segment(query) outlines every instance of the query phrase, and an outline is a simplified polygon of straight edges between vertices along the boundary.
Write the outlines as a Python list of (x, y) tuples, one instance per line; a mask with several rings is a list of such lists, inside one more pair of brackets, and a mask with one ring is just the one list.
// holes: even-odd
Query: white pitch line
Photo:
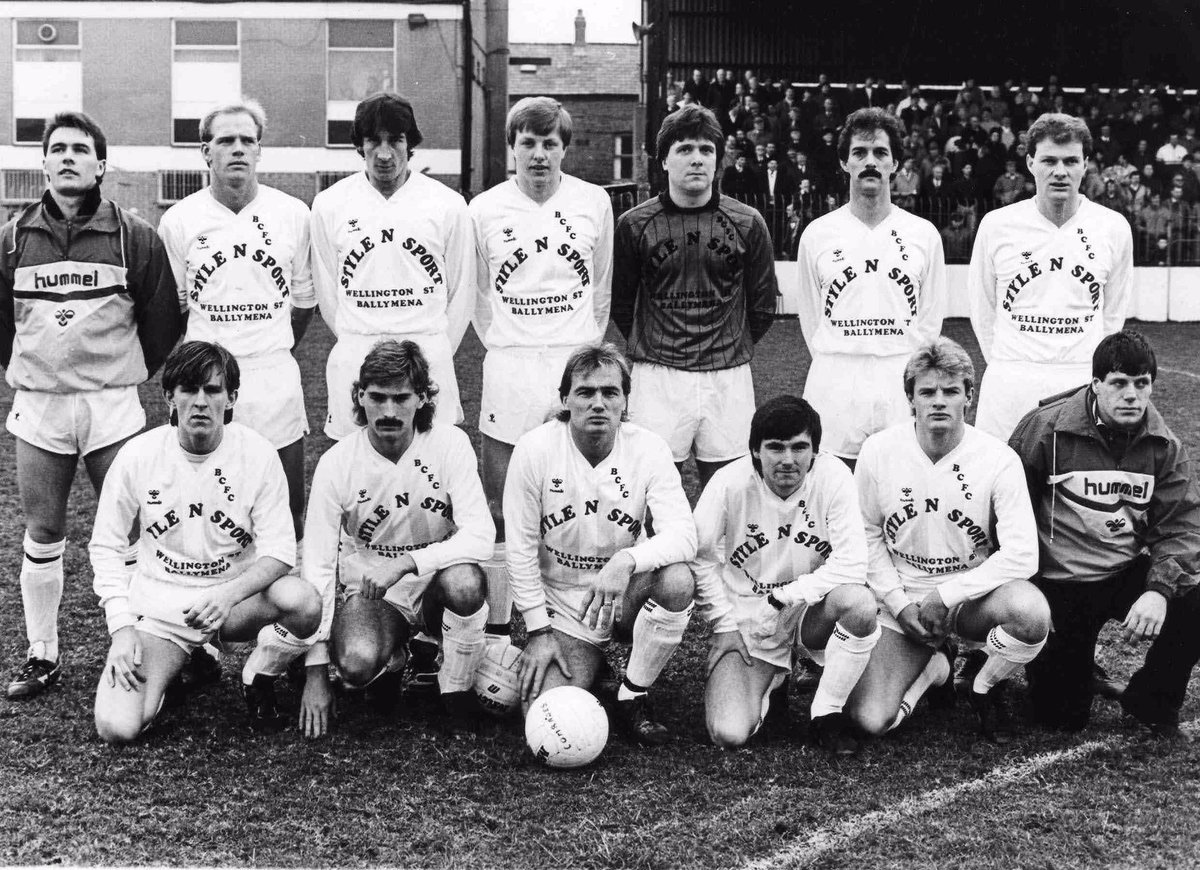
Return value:
[[(843, 847), (868, 831), (894, 825), (901, 821), (939, 808), (967, 794), (994, 787), (1002, 788), (1029, 778), (1053, 765), (1077, 761), (1097, 751), (1128, 742), (1127, 738), (1112, 737), (1102, 740), (1089, 741), (1067, 749), (1041, 754), (1016, 764), (994, 769), (982, 777), (905, 798), (892, 806), (848, 819), (841, 823), (816, 830), (809, 837), (744, 866), (742, 870), (771, 870), (806, 866), (825, 853)], [(1200, 724), (1200, 720), (1192, 720), (1181, 727), (1186, 732), (1195, 732)]]
[(1159, 366), (1158, 371), (1172, 374), (1181, 375), (1196, 380), (1200, 380), (1200, 376), (1190, 371)]

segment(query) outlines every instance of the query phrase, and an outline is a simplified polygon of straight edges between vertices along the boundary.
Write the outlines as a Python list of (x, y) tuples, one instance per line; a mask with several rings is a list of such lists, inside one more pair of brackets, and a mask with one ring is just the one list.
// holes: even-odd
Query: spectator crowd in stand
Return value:
[(726, 138), (719, 190), (760, 209), (771, 229), (778, 257), (794, 260), (800, 233), (811, 220), (846, 202), (846, 177), (839, 165), (835, 142), (847, 114), (867, 106), (883, 108), (898, 118), (905, 134), (901, 168), (892, 179), (892, 201), (932, 221), (941, 233), (948, 263), (968, 261), (978, 220), (986, 211), (1032, 196), (1035, 187), (1026, 162), (1026, 129), (1045, 111), (1067, 112), (1085, 119), (1095, 142), (1082, 188), (1084, 196), (1124, 215), (1133, 228), (1138, 265), (1200, 265), (1200, 98), (1159, 82), (1156, 86), (1133, 78), (1126, 87), (1063, 88), (1055, 75), (1038, 88), (1023, 80), (982, 87), (969, 78), (958, 88), (926, 89), (905, 79), (895, 86), (869, 75), (863, 82), (833, 85), (823, 73), (815, 84), (797, 85), (744, 71), (718, 69), (711, 77), (698, 68), (668, 94), (668, 110), (697, 102), (715, 111)]

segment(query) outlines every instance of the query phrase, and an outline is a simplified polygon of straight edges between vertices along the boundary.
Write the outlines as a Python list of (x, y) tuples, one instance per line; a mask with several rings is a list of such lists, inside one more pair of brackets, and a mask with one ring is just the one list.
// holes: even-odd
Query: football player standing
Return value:
[[(26, 522), (20, 583), (29, 648), (27, 658), (6, 688), (9, 700), (36, 697), (61, 678), (57, 616), (63, 592), (66, 511), (72, 482), (80, 457), (97, 494), (121, 445), (147, 423), (136, 388), (157, 370), (180, 336), (181, 320), (170, 268), (161, 243), (150, 224), (102, 196), (101, 185), (107, 166), (107, 142), (99, 125), (83, 112), (63, 112), (47, 121), (42, 141), (47, 191), (0, 230), (0, 362), (16, 395), (5, 426), (16, 439), (17, 485)], [(137, 558), (137, 544), (128, 542), (124, 559), (131, 569)]]
[(1036, 196), (987, 213), (981, 220), (972, 253), (967, 290), (972, 324), (987, 366), (981, 385), (976, 426), (996, 437), (1007, 440), (1016, 424), (1040, 399), (1089, 382), (1092, 353), (1103, 337), (1121, 330), (1132, 294), (1132, 231), (1125, 217), (1080, 195), (1080, 187), (1092, 147), (1092, 136), (1083, 120), (1060, 113), (1046, 113), (1029, 128), (1027, 163), (1036, 185)]
[(610, 197), (603, 189), (561, 171), (572, 138), (572, 118), (559, 102), (547, 97), (526, 97), (511, 107), (506, 124), (507, 141), (514, 157), (516, 176), (476, 196), (469, 205), (475, 236), (479, 288), (473, 324), (485, 347), (480, 420), (482, 481), (497, 529), (497, 549), (485, 565), (489, 592), (489, 637), (508, 635), (512, 605), (505, 565), (502, 494), (514, 445), (521, 435), (542, 424), (557, 405), (558, 379), (568, 356), (578, 345), (601, 342), (607, 327), (610, 301), (613, 221)]

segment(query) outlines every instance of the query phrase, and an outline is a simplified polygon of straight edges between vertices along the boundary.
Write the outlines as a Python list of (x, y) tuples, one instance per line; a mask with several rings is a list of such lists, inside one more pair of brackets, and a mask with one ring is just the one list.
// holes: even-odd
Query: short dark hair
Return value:
[(569, 112), (558, 101), (546, 96), (537, 96), (520, 99), (509, 111), (506, 122), (506, 140), (510, 148), (514, 145), (517, 134), (525, 129), (537, 135), (547, 136), (557, 129), (564, 148), (569, 146), (572, 136), (573, 124)]
[(1065, 113), (1048, 112), (1039, 116), (1027, 131), (1028, 152), (1030, 156), (1035, 156), (1038, 142), (1047, 139), (1059, 145), (1077, 142), (1081, 144), (1085, 159), (1090, 157), (1093, 149), (1093, 139), (1090, 131), (1083, 120)]
[(667, 115), (661, 124), (655, 143), (656, 160), (661, 161), (665, 159), (667, 152), (675, 142), (691, 139), (703, 139), (711, 141), (715, 146), (718, 163), (724, 156), (724, 141), (719, 123), (715, 115), (708, 109), (698, 105), (690, 105), (681, 108)]
[[(200, 390), (214, 374), (221, 374), (227, 396), (231, 396), (240, 388), (240, 368), (235, 357), (223, 346), (216, 343), (193, 340), (182, 343), (169, 354), (163, 366), (162, 385), (165, 395), (170, 396), (178, 386), (188, 390)], [(177, 411), (172, 410), (170, 416), (170, 425), (178, 425)], [(224, 419), (225, 424), (232, 421), (232, 408), (227, 408)]]
[(440, 390), (432, 380), (428, 361), (419, 345), (410, 340), (397, 341), (393, 339), (385, 339), (374, 344), (361, 363), (358, 376), (351, 387), (351, 397), (354, 420), (359, 427), (367, 424), (366, 415), (357, 395), (371, 385), (380, 386), (392, 381), (407, 381), (415, 392), (426, 399), (426, 403), (415, 412), (413, 425), (417, 432), (426, 432), (431, 428), (436, 408), (435, 399)]
[(1149, 374), (1152, 381), (1156, 379), (1157, 373), (1156, 355), (1148, 340), (1140, 333), (1129, 328), (1107, 336), (1099, 343), (1093, 355), (1092, 366), (1093, 378), (1103, 381), (1110, 372), (1119, 372), (1133, 376)]
[(840, 160), (844, 161), (848, 159), (851, 140), (854, 135), (863, 135), (872, 134), (882, 130), (887, 135), (889, 146), (894, 161), (901, 161), (903, 153), (903, 132), (897, 119), (883, 109), (872, 107), (858, 109), (847, 117), (838, 138), (837, 151)]
[[(620, 371), (622, 391), (627, 399), (631, 391), (631, 367), (629, 361), (612, 342), (602, 342), (582, 346), (572, 353), (565, 364), (559, 387), (559, 398), (564, 401), (570, 393), (576, 375), (589, 373), (606, 366), (615, 366)], [(569, 413), (565, 408), (557, 411), (556, 419), (563, 422), (569, 420)]]
[(105, 135), (97, 122), (84, 112), (80, 111), (65, 111), (56, 114), (47, 120), (44, 127), (42, 139), (43, 156), (47, 155), (50, 137), (59, 128), (74, 128), (90, 136), (93, 140), (96, 154), (98, 159), (107, 160), (107, 143)]
[(924, 344), (915, 351), (906, 364), (903, 375), (904, 391), (910, 400), (914, 397), (915, 381), (921, 375), (931, 370), (956, 378), (962, 378), (966, 391), (973, 391), (975, 380), (975, 370), (970, 356), (960, 344), (946, 336), (940, 336), (932, 341)]
[(404, 134), (410, 159), (414, 150), (424, 140), (417, 125), (411, 103), (404, 97), (395, 93), (385, 92), (372, 95), (360, 102), (356, 108), (351, 133), (352, 145), (361, 152), (364, 140), (375, 135), (378, 131), (385, 131), (394, 137)]
[(761, 462), (755, 454), (765, 440), (789, 440), (806, 432), (811, 440), (814, 454), (819, 451), (822, 434), (822, 426), (819, 414), (806, 400), (785, 394), (772, 398), (757, 408), (752, 417), (748, 444), (751, 452), (751, 461), (757, 473), (761, 476), (762, 472)]

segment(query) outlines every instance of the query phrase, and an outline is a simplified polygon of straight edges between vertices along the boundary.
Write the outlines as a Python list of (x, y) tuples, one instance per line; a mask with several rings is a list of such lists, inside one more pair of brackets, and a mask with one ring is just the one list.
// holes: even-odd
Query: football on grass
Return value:
[(517, 705), (520, 696), (519, 671), (522, 650), (505, 640), (488, 644), (484, 657), (475, 673), (474, 690), (481, 709), (498, 716), (508, 715)]
[(575, 768), (589, 764), (599, 756), (607, 742), (609, 731), (607, 714), (597, 699), (585, 689), (572, 686), (559, 686), (543, 693), (531, 705), (525, 720), (525, 732), (527, 744), (536, 757), (550, 767), (563, 768)]

